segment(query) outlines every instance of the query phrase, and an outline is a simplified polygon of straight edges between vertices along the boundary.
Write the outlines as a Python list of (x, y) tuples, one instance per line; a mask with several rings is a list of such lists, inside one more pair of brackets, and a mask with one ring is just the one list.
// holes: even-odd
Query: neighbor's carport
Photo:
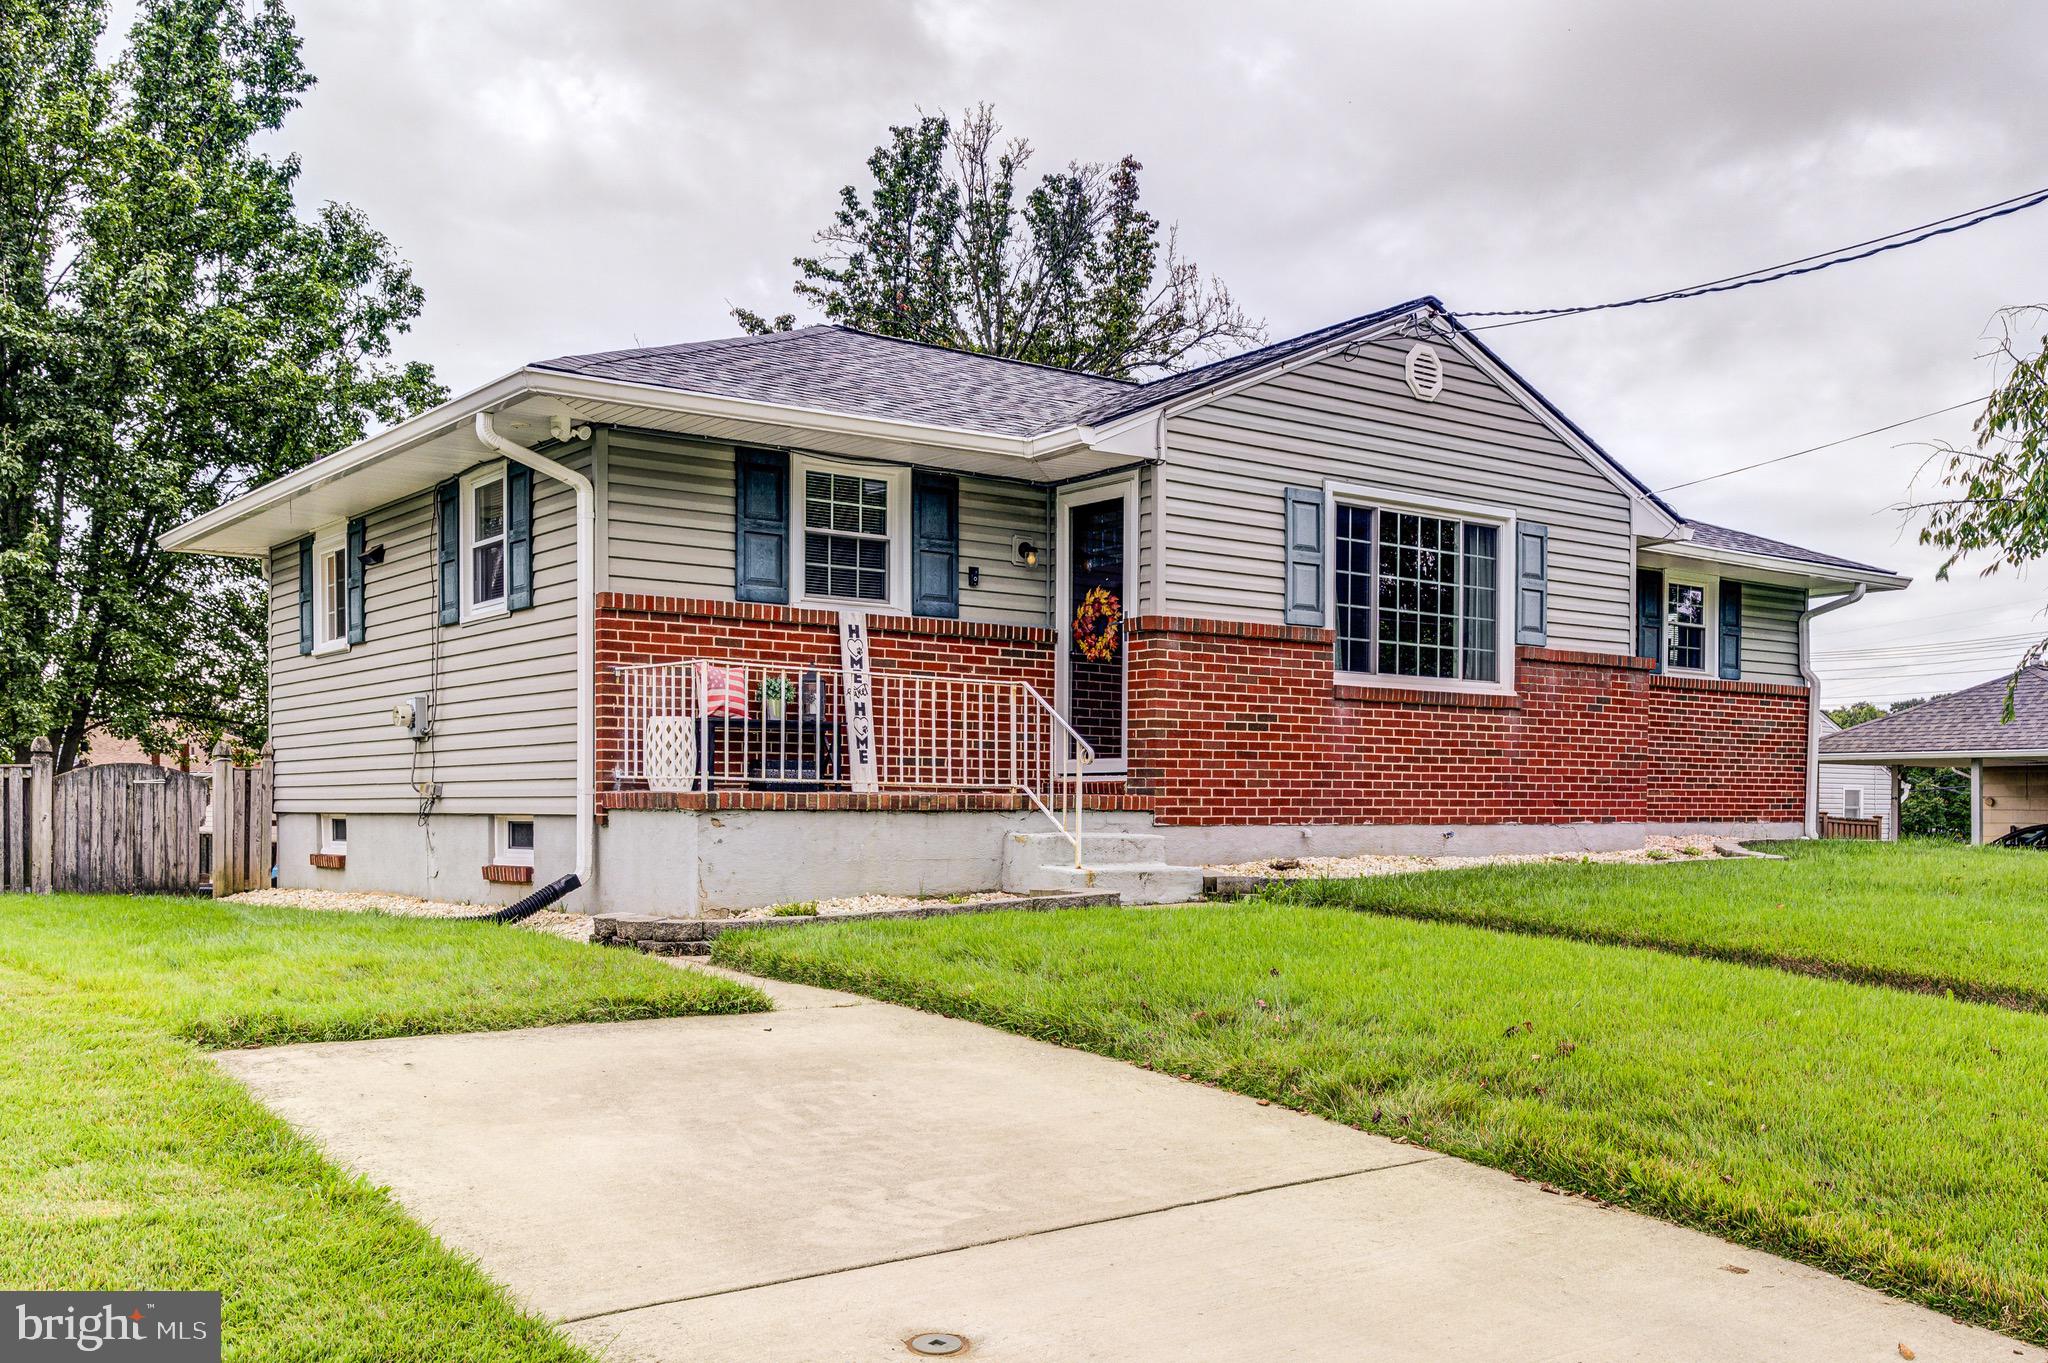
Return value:
[(1971, 782), (1971, 843), (1980, 844), (2013, 829), (2048, 822), (2048, 665), (2022, 671), (2017, 681), (2006, 675), (1823, 738), (1820, 747), (1824, 763), (1885, 766), (1895, 772), (1905, 768), (1949, 768), (1969, 771)]

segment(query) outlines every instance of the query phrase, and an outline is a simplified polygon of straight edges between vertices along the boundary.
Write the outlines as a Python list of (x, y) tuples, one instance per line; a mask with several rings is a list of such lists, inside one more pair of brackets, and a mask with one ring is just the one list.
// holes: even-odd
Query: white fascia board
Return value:
[(1823, 751), (1820, 758), (1824, 765), (1895, 765), (1933, 767), (1951, 767), (1981, 760), (1988, 763), (2048, 761), (2048, 751), (1961, 751), (1882, 753), (1853, 753), (1835, 754)]
[(1639, 545), (1643, 558), (1658, 557), (1773, 574), (1807, 583), (1837, 586), (1844, 590), (1861, 583), (1873, 591), (1903, 590), (1911, 585), (1910, 577), (1871, 571), (1865, 572), (1838, 566), (1702, 546), (1692, 542), (1670, 541)]

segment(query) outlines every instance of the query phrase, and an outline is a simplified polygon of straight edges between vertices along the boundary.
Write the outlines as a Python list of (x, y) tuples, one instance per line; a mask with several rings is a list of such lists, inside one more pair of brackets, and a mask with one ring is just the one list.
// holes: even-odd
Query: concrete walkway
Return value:
[(965, 1335), (973, 1360), (1049, 1363), (1088, 1359), (1175, 1363), (1254, 1358), (1602, 1360), (2012, 1360), (2042, 1353), (1798, 1265), (1627, 1213), (1554, 1194), (1479, 1167), (1089, 1055), (828, 991), (768, 983), (777, 1013), (228, 1052), (218, 1062), (342, 1163), (385, 1185), (415, 1215), (569, 1333), (609, 1358), (677, 1363), (860, 1363), (914, 1358), (904, 1341), (926, 1331)]

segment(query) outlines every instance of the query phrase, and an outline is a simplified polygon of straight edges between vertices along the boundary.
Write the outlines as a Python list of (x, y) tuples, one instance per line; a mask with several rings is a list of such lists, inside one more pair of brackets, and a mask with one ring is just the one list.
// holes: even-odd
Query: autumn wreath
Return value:
[(1088, 591), (1076, 609), (1072, 629), (1075, 648), (1084, 659), (1099, 662), (1110, 661), (1116, 657), (1122, 610), (1121, 601), (1105, 587), (1095, 587)]

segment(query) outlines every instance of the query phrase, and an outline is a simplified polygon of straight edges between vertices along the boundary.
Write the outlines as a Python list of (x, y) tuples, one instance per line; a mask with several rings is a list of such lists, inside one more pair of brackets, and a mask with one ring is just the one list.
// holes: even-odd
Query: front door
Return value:
[(1062, 634), (1060, 651), (1059, 702), (1062, 715), (1097, 754), (1090, 775), (1117, 775), (1125, 771), (1126, 647), (1133, 578), (1129, 540), (1133, 490), (1129, 482), (1059, 494), (1059, 536), (1056, 561), (1061, 586)]

